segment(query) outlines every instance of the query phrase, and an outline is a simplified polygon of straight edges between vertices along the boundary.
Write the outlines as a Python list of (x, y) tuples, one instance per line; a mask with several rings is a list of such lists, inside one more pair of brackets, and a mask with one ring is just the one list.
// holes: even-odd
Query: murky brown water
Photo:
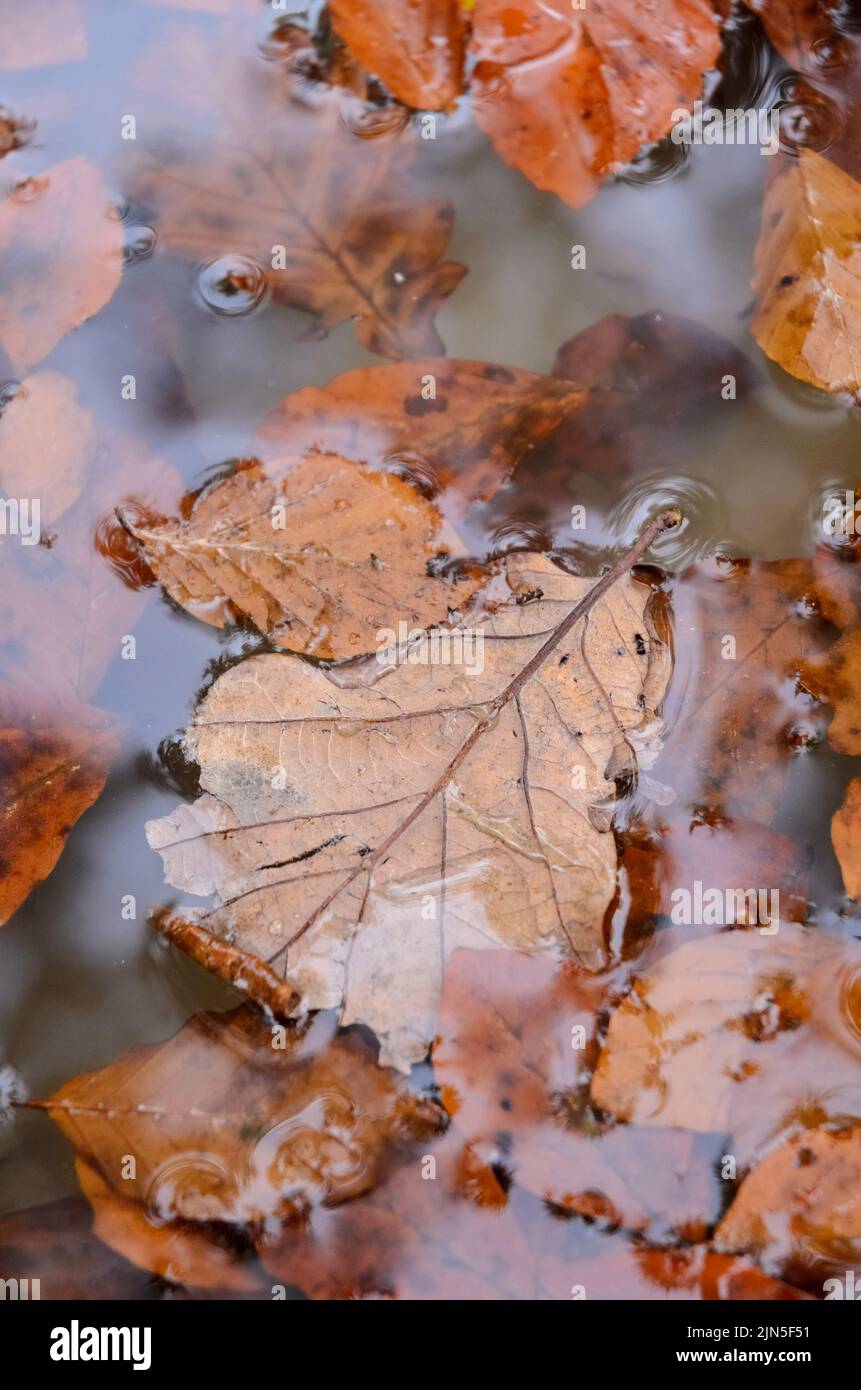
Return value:
[[(722, 550), (772, 559), (811, 553), (824, 493), (854, 484), (858, 475), (861, 417), (767, 364), (747, 332), (752, 257), (759, 230), (763, 160), (755, 147), (697, 147), (684, 168), (669, 179), (658, 157), (629, 180), (616, 181), (579, 213), (537, 190), (500, 160), (470, 122), (466, 102), (423, 154), (426, 186), (453, 199), (456, 220), (449, 255), (468, 264), (469, 273), (436, 318), (448, 354), (548, 372), (561, 343), (606, 314), (660, 310), (693, 318), (726, 337), (757, 366), (761, 381), (746, 397), (674, 430), (665, 467), (609, 484), (588, 475), (571, 479), (571, 499), (591, 504), (595, 553), (630, 542), (660, 499), (680, 503), (688, 520), (683, 533), (664, 542), (659, 557), (670, 567)], [(101, 798), (74, 830), (53, 874), (27, 901), (0, 935), (0, 1060), (14, 1065), (35, 1097), (140, 1042), (163, 1039), (196, 1010), (230, 1002), (229, 992), (156, 939), (145, 921), (148, 909), (168, 898), (158, 857), (145, 845), (144, 821), (168, 813), (177, 798), (157, 751), (164, 738), (186, 725), (209, 664), (243, 641), (197, 623), (160, 600), (155, 589), (136, 631), (137, 660), (114, 660), (92, 699), (125, 725), (123, 749)], [(120, 291), (95, 319), (60, 342), (45, 364), (71, 377), (102, 428), (123, 430), (142, 440), (148, 457), (166, 459), (192, 487), (206, 470), (246, 451), (255, 425), (286, 393), (379, 360), (360, 348), (348, 323), (321, 341), (301, 341), (307, 317), (267, 302), (248, 315), (225, 317), (207, 306), (194, 268), (165, 254), (140, 207), (129, 206), (125, 221), (130, 252)], [(119, 119), (135, 107), (135, 82), (149, 57), (163, 66), (165, 99), (140, 111), (139, 140), (157, 125), (182, 131), (189, 107), (171, 111), (171, 29), (216, 27), (216, 17), (136, 0), (84, 0), (90, 54), (82, 61), (27, 70), (0, 70), (0, 102), (37, 122), (33, 143), (0, 162), (4, 186), (82, 152), (101, 166), (119, 206), (128, 202)], [(782, 827), (816, 849), (810, 896), (825, 911), (838, 909), (843, 894), (828, 840), (828, 823), (854, 766), (822, 745), (794, 761)], [(0, 1209), (15, 1210), (77, 1190), (70, 1148), (45, 1117), (26, 1115), (2, 1131)], [(780, 74), (752, 50), (733, 79), (731, 105), (744, 106)], [(207, 114), (223, 97), (214, 76), (212, 90), (195, 93), (196, 127), (187, 138), (206, 139)], [(248, 28), (249, 46), (265, 36), (272, 19), (265, 4)], [(138, 400), (123, 402), (116, 381), (126, 371), (138, 376)], [(574, 242), (588, 247), (588, 271), (572, 273), (568, 259)], [(172, 319), (176, 325), (171, 362), (157, 328)], [(123, 920), (121, 898), (135, 896), (137, 920)], [(99, 503), (90, 519), (95, 530), (105, 511)]]

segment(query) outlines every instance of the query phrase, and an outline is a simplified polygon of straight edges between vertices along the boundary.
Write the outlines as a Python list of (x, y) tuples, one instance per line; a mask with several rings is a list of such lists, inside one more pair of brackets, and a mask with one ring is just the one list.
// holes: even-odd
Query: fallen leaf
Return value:
[(159, 1296), (153, 1282), (98, 1241), (92, 1233), (92, 1215), (88, 1204), (78, 1195), (0, 1216), (0, 1279), (15, 1278), (38, 1282), (38, 1294), (30, 1292), (31, 1299), (51, 1300), (90, 1299), (119, 1300), (149, 1299)]
[(78, 405), (75, 383), (56, 371), (44, 370), (26, 378), (0, 415), (0, 490), (7, 498), (39, 500), (42, 528), (55, 522), (78, 498), (96, 447), (95, 427), (91, 413)]
[(730, 1208), (716, 1231), (715, 1241), (723, 1250), (751, 1252), (770, 1272), (799, 1265), (815, 1270), (829, 1265), (841, 1271), (861, 1262), (861, 1127), (857, 1124), (843, 1127), (809, 1129), (763, 1157), (746, 1176)]
[(499, 153), (541, 189), (550, 190), (574, 207), (583, 205), (596, 193), (602, 180), (631, 160), (644, 145), (667, 134), (675, 109), (690, 106), (700, 92), (703, 73), (714, 65), (720, 48), (719, 20), (706, 0), (650, 0), (634, 9), (623, 0), (592, 0), (587, 9), (553, 8), (534, 0), (476, 0), (470, 50), (475, 63), (472, 86), (476, 122), (490, 137)]
[(484, 1173), (485, 1192), (496, 1168), (553, 1205), (608, 1227), (648, 1230), (652, 1222), (687, 1233), (710, 1227), (719, 1214), (721, 1195), (713, 1173), (709, 1145), (698, 1136), (664, 1129), (650, 1131), (622, 1125), (600, 1135), (588, 1109), (588, 1073), (597, 1049), (598, 1011), (607, 1006), (608, 982), (549, 960), (500, 951), (454, 951), (444, 973), (438, 1037), (433, 1048), (434, 1073), (444, 1103), (467, 1147), (466, 1159), (474, 1185)]
[[(630, 994), (613, 1014), (592, 1084), (592, 1098), (598, 1106), (631, 1123), (732, 1133), (739, 1162), (802, 1116), (850, 1113), (860, 1102), (861, 1008), (858, 986), (861, 958), (860, 945), (780, 920), (778, 932), (765, 936), (756, 928), (736, 929), (685, 943), (661, 956), (635, 979)], [(683, 940), (684, 928), (678, 928), (674, 940)]]
[(785, 161), (768, 184), (764, 200), (760, 238), (756, 250), (753, 283), (757, 304), (750, 330), (766, 355), (795, 377), (827, 392), (854, 394), (861, 388), (861, 352), (857, 346), (861, 332), (861, 251), (858, 244), (861, 231), (861, 186), (847, 173), (811, 149), (802, 149), (796, 161)]
[(855, 777), (849, 783), (841, 806), (831, 820), (831, 836), (836, 856), (840, 865), (846, 892), (852, 898), (861, 897), (861, 777)]
[[(613, 777), (649, 758), (659, 727), (654, 712), (667, 680), (666, 652), (650, 635), (649, 590), (614, 567), (597, 582), (569, 576), (543, 556), (515, 555), (506, 560), (510, 598), (481, 625), (481, 657), (449, 649), (449, 664), (399, 664), (371, 686), (337, 686), (326, 672), (288, 654), (253, 657), (220, 676), (199, 708), (186, 739), (206, 795), (147, 827), (150, 844), (163, 855), (167, 880), (190, 894), (218, 894), (219, 905), (209, 913), (163, 919), (161, 926), (184, 950), (208, 958), (214, 936), (235, 954), (228, 975), (235, 982), (243, 957), (265, 967), (273, 998), (289, 1011), (300, 993), (304, 1009), (339, 1007), (343, 1023), (366, 1022), (382, 1042), (381, 1060), (406, 1070), (425, 1055), (434, 1034), (443, 960), (458, 945), (562, 952), (594, 966), (605, 958), (601, 923), (616, 886), (616, 848), (603, 802), (615, 793)], [(657, 532), (660, 520), (639, 540), (637, 554)], [(585, 626), (569, 630), (585, 612)]]
[(55, 0), (47, 7), (23, 3), (19, 0), (0, 0), (0, 30), (3, 34), (3, 44), (0, 50), (0, 69), (11, 70), (53, 66), (77, 61), (85, 57), (88, 51), (87, 34), (83, 14), (79, 0)]
[[(253, 1010), (241, 1009), (225, 1014), (198, 1014), (167, 1042), (135, 1049), (119, 1060), (68, 1082), (43, 1104), (75, 1148), (79, 1181), (94, 1210), (96, 1235), (132, 1262), (174, 1282), (240, 1291), (259, 1288), (259, 1274), (252, 1267), (255, 1242), (268, 1242), (283, 1222), (301, 1226), (319, 1205), (332, 1206), (355, 1199), (376, 1183), (400, 1144), (427, 1138), (440, 1123), (438, 1108), (403, 1089), (390, 1073), (376, 1066), (368, 1047), (356, 1035), (332, 1037), (331, 1020), (319, 1019), (310, 1034), (295, 1031), (282, 1036)], [(128, 1152), (135, 1155), (135, 1175), (128, 1176)]]
[(18, 374), (24, 374), (46, 357), (65, 335), (94, 315), (110, 300), (121, 280), (123, 235), (121, 223), (113, 213), (101, 173), (85, 156), (71, 158), (11, 188), (0, 205), (0, 342)]
[(459, 0), (421, 0), (405, 5), (399, 0), (330, 0), (329, 8), (334, 28), (366, 70), (378, 77), (395, 97), (406, 105), (417, 109), (448, 110), (453, 106), (461, 91), (467, 23)]
[(446, 489), (464, 503), (493, 496), (528, 454), (549, 440), (551, 446), (562, 422), (585, 405), (587, 393), (582, 387), (538, 374), (479, 362), (426, 358), (409, 363), (374, 367), (343, 373), (323, 388), (309, 387), (285, 397), (261, 423), (252, 445), (264, 460), (297, 459), (311, 450), (333, 453), (381, 468), (399, 468), (407, 479), (431, 494)]
[(215, 627), (243, 617), (277, 645), (325, 659), (352, 657), (386, 646), (385, 631), (405, 622), (408, 632), (446, 623), (450, 611), (467, 602), (483, 580), (478, 571), (446, 580), (433, 572), (459, 546), (434, 504), (393, 474), (375, 472), (332, 454), (310, 454), (291, 468), (289, 461), (243, 462), (233, 475), (208, 488), (182, 507), (181, 519), (127, 525), (147, 565), (178, 604)]
[(59, 858), (70, 830), (100, 795), (110, 766), (119, 746), (119, 733), (110, 718), (97, 709), (81, 706), (57, 707), (53, 701), (33, 690), (19, 689), (3, 684), (0, 688), (0, 770), (3, 792), (0, 808), (0, 926), (8, 920), (36, 885), (48, 876)]
[[(340, 88), (303, 88), (301, 79), (277, 64), (261, 65), (253, 32), (226, 30), (222, 42), (198, 29), (177, 26), (142, 59), (136, 86), (153, 130), (130, 178), (137, 198), (152, 209), (162, 246), (181, 257), (215, 266), (216, 286), (242, 310), (253, 308), (269, 288), (276, 300), (314, 315), (316, 337), (351, 319), (362, 346), (394, 359), (443, 350), (432, 321), (436, 311), (464, 275), (463, 265), (442, 259), (451, 233), (452, 209), (447, 199), (418, 193), (410, 175), (418, 136), (382, 124), (363, 139), (362, 120), (370, 111), (356, 95)], [(164, 124), (162, 113), (165, 72), (177, 76), (190, 110), (201, 93), (217, 92), (217, 120), (209, 99), (203, 120), (183, 122), (181, 144)]]

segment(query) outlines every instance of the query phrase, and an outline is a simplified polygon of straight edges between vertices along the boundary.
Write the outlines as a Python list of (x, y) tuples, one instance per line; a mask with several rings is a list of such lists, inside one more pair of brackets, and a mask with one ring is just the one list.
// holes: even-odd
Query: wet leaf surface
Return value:
[(543, 557), (513, 556), (507, 562), (508, 599), (479, 627), (481, 646), (459, 664), (429, 668), (427, 645), (369, 686), (345, 687), (293, 656), (258, 656), (219, 677), (186, 735), (206, 795), (148, 828), (150, 844), (162, 853), (169, 882), (191, 894), (217, 894), (220, 904), (187, 931), (174, 923), (171, 938), (196, 953), (212, 934), (263, 962), (310, 1007), (342, 1007), (342, 1023), (366, 1022), (383, 1042), (382, 1059), (405, 1069), (423, 1058), (434, 1035), (442, 964), (454, 947), (507, 946), (565, 953), (594, 967), (603, 959), (602, 922), (615, 886), (616, 850), (602, 802), (614, 797), (613, 775), (649, 759), (658, 731), (654, 713), (668, 676), (664, 649), (650, 636), (647, 587), (621, 577), (569, 633), (592, 583), (568, 576)]
[(466, 33), (465, 14), (459, 0), (424, 0), (404, 6), (399, 0), (332, 0), (330, 10), (334, 27), (366, 70), (378, 76), (393, 95), (407, 106), (420, 109), (449, 109), (460, 94), (463, 75)]

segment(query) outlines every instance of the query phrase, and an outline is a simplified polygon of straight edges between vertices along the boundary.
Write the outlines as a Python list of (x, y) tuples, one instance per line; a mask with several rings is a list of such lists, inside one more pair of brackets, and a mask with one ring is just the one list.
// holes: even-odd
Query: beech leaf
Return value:
[(330, 0), (329, 8), (335, 30), (345, 41), (364, 68), (378, 77), (398, 100), (413, 108), (446, 110), (453, 106), (461, 90), (466, 33), (465, 15), (460, 0), (415, 0), (405, 5), (402, 0)]

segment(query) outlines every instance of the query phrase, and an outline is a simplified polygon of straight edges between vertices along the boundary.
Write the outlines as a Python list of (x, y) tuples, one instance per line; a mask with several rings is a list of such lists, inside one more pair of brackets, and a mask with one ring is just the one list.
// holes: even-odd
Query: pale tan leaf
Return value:
[(42, 527), (54, 523), (77, 499), (97, 445), (92, 414), (78, 404), (75, 385), (70, 379), (55, 371), (45, 370), (24, 379), (21, 389), (4, 409), (0, 418), (0, 492), (8, 498), (39, 499)]
[(505, 946), (569, 956), (593, 967), (605, 960), (601, 926), (616, 884), (616, 847), (605, 802), (614, 795), (613, 775), (630, 775), (656, 744), (656, 712), (668, 675), (667, 651), (650, 635), (649, 589), (616, 569), (599, 582), (568, 576), (543, 556), (515, 555), (506, 562), (510, 598), (481, 624), (482, 654), (449, 648), (454, 664), (399, 664), (371, 686), (338, 686), (326, 672), (290, 655), (255, 656), (221, 676), (199, 708), (187, 737), (205, 795), (148, 827), (149, 843), (163, 855), (168, 881), (194, 895), (216, 894), (219, 905), (194, 923), (265, 963), (302, 996), (304, 1008), (339, 1007), (343, 1023), (365, 1022), (379, 1035), (383, 1060), (405, 1069), (424, 1056), (435, 1032), (443, 963), (455, 947)]

